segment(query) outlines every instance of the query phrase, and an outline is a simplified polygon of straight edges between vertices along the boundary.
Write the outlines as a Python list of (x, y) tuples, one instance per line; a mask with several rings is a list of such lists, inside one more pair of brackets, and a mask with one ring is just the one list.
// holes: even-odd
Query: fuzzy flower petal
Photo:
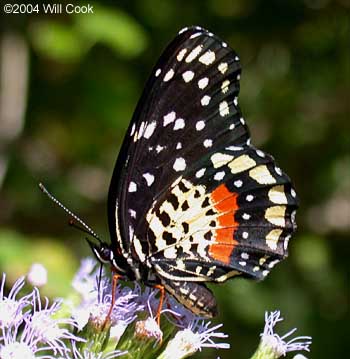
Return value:
[[(72, 340), (79, 341), (80, 339), (69, 332), (69, 330), (60, 326), (67, 325), (71, 326), (75, 323), (70, 319), (53, 319), (52, 315), (56, 313), (60, 306), (60, 302), (54, 302), (50, 307), (47, 299), (44, 300), (45, 305), (42, 305), (39, 290), (35, 288), (32, 293), (17, 300), (16, 297), (24, 285), (24, 281), (22, 277), (15, 284), (7, 297), (4, 296), (3, 283), (1, 287), (1, 304), (9, 300), (17, 305), (16, 319), (9, 322), (5, 326), (3, 322), (1, 326), (0, 349), (0, 359), (13, 359), (22, 358), (26, 359), (39, 358), (46, 359), (57, 358), (58, 354), (65, 357), (70, 350), (66, 345), (67, 340)], [(25, 306), (27, 311), (22, 313)]]
[(25, 359), (35, 359), (35, 354), (32, 350), (27, 344), (18, 342), (12, 342), (7, 345), (0, 348), (0, 357), (3, 359), (14, 359), (18, 358)]
[(31, 298), (31, 294), (25, 296), (17, 300), (16, 298), (18, 294), (24, 285), (24, 277), (20, 277), (14, 284), (8, 295), (9, 296), (5, 296), (4, 291), (6, 276), (4, 272), (3, 274), (0, 286), (0, 328), (7, 328), (13, 325), (19, 324), (23, 319), (23, 309), (29, 305)]
[(288, 352), (304, 350), (306, 351), (310, 351), (310, 346), (312, 342), (312, 338), (308, 336), (302, 336), (296, 337), (287, 341), (285, 340), (289, 337), (298, 329), (295, 328), (284, 335), (280, 336), (274, 332), (274, 328), (278, 322), (283, 321), (283, 319), (280, 314), (280, 311), (276, 311), (269, 313), (265, 312), (265, 325), (263, 333), (261, 335), (261, 341), (259, 346), (253, 358), (267, 358), (276, 359), (282, 356), (285, 356)]
[(217, 331), (222, 325), (222, 323), (210, 328), (211, 322), (207, 322), (197, 319), (192, 322), (188, 328), (179, 331), (172, 340), (170, 340), (165, 350), (160, 357), (162, 359), (180, 359), (191, 355), (203, 348), (210, 347), (218, 349), (229, 349), (230, 345), (227, 343), (218, 343), (214, 342), (215, 338), (224, 339), (228, 337), (226, 334)]
[(34, 290), (33, 303), (33, 313), (25, 320), (27, 325), (27, 330), (22, 333), (25, 335), (30, 336), (34, 336), (38, 342), (48, 344), (53, 348), (58, 348), (58, 352), (62, 353), (59, 348), (65, 339), (80, 341), (81, 339), (70, 332), (66, 327), (68, 326), (75, 327), (77, 323), (72, 319), (67, 318), (57, 319), (53, 319), (53, 316), (59, 308), (61, 303), (57, 300), (50, 306), (47, 298), (45, 298), (43, 307), (39, 291), (36, 287)]
[[(94, 327), (101, 328), (104, 324), (111, 307), (112, 297), (112, 289), (109, 277), (99, 280), (99, 269), (95, 260), (89, 258), (82, 261), (82, 264), (73, 282), (73, 287), (82, 295), (82, 301), (80, 305), (72, 309), (72, 315), (77, 324), (79, 330), (82, 330), (89, 322)], [(129, 324), (136, 319), (136, 312), (144, 308), (138, 301), (141, 293), (139, 286), (137, 284), (133, 290), (127, 287), (122, 287), (118, 285), (116, 291), (115, 299), (113, 308), (109, 318), (111, 329), (110, 336), (117, 340), (119, 339)]]
[(34, 286), (40, 287), (46, 284), (47, 282), (48, 277), (47, 270), (42, 264), (38, 263), (33, 263), (27, 275), (27, 278), (28, 282)]

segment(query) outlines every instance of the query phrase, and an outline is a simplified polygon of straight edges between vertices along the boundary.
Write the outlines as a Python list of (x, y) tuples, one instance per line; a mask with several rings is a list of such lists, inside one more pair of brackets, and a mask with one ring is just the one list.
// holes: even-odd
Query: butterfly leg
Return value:
[(153, 287), (159, 289), (160, 293), (160, 297), (157, 311), (156, 318), (156, 320), (159, 327), (160, 325), (160, 320), (161, 312), (163, 305), (165, 294), (165, 290), (163, 285), (159, 284), (158, 284)]
[(112, 287), (111, 300), (111, 304), (108, 312), (104, 322), (103, 324), (103, 328), (106, 327), (106, 326), (110, 320), (110, 317), (112, 313), (113, 308), (115, 303), (115, 299), (116, 291), (118, 280), (121, 276), (119, 274), (115, 273), (113, 273), (112, 282)]

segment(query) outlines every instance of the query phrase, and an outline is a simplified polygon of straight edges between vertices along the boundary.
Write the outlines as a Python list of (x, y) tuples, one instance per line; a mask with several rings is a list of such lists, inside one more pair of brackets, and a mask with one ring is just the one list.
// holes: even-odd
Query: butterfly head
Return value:
[(87, 243), (88, 242), (92, 250), (98, 261), (104, 264), (111, 264), (114, 271), (122, 277), (130, 277), (127, 263), (123, 256), (114, 253), (114, 252), (110, 245), (102, 241), (97, 244), (87, 239)]

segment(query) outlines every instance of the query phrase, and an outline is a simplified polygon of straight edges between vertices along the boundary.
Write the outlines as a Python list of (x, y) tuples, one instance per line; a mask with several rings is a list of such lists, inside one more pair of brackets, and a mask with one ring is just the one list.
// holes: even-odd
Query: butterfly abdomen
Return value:
[(218, 312), (215, 298), (213, 294), (204, 284), (196, 282), (190, 282), (174, 281), (163, 279), (162, 283), (167, 291), (171, 294), (183, 305), (190, 310), (195, 314), (200, 316), (209, 318), (217, 316)]

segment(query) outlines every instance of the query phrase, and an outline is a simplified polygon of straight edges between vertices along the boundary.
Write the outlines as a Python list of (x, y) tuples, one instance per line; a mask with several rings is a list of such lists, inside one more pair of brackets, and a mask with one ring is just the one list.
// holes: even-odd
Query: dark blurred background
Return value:
[(1, 7), (0, 65), (0, 270), (8, 273), (9, 283), (28, 271), (32, 263), (39, 262), (48, 267), (49, 279), (42, 292), (51, 297), (62, 296), (69, 291), (71, 279), (82, 257), (91, 254), (82, 234), (67, 226), (67, 216), (38, 191), (38, 182), (43, 181), (54, 194), (71, 209), (76, 212), (104, 238), (108, 238), (106, 210), (106, 199), (110, 177), (124, 134), (145, 82), (162, 50), (183, 26), (201, 25), (218, 35), (239, 53), (242, 65), (240, 105), (251, 129), (253, 143), (274, 155), (279, 164), (293, 180), (301, 201), (298, 217), (298, 232), (290, 244), (290, 256), (262, 283), (235, 280), (215, 288), (222, 314), (217, 321), (224, 323), (224, 330), (230, 334), (231, 350), (217, 352), (206, 350), (197, 358), (248, 358), (258, 344), (265, 310), (280, 309), (286, 320), (279, 327), (280, 333), (297, 326), (299, 335), (313, 335), (312, 358), (336, 358), (345, 356), (345, 346), (349, 338), (347, 314), (348, 310), (349, 269), (350, 193), (349, 114), (350, 41), (349, 0), (291, 0), (283, 1), (221, 0), (185, 1), (165, 0), (123, 1), (80, 2), (94, 6), (94, 14), (68, 14), (44, 15), (40, 2), (40, 14), (6, 15)]

